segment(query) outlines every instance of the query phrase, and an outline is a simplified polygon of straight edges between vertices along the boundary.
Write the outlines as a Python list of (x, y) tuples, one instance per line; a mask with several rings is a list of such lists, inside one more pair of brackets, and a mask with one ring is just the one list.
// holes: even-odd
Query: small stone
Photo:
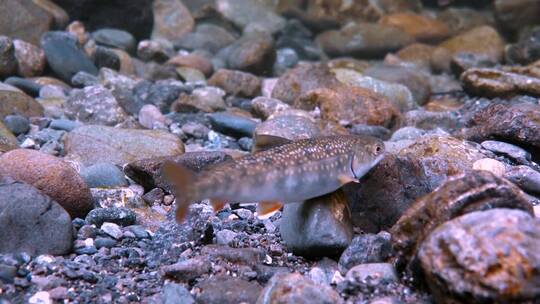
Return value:
[(520, 147), (509, 143), (498, 141), (490, 140), (481, 142), (482, 147), (495, 153), (503, 155), (508, 157), (523, 164), (528, 163), (531, 159), (531, 154), (527, 151)]
[(136, 214), (132, 210), (125, 208), (112, 207), (108, 208), (97, 208), (88, 213), (85, 220), (89, 223), (100, 227), (104, 222), (108, 222), (117, 224), (122, 226), (126, 226), (133, 225), (136, 220)]
[(81, 90), (73, 90), (70, 95), (65, 104), (66, 110), (66, 115), (68, 118), (80, 121), (84, 123), (93, 124), (100, 124), (109, 126), (113, 126), (122, 122), (127, 119), (127, 114), (109, 90), (102, 86), (88, 86)]
[(277, 14), (269, 7), (260, 2), (256, 2), (247, 0), (218, 0), (216, 3), (217, 10), (226, 18), (231, 21), (237, 26), (247, 31), (250, 29), (267, 31), (268, 33), (275, 34), (285, 26), (285, 19)]
[(363, 58), (370, 57), (381, 57), (387, 53), (395, 51), (413, 42), (413, 38), (402, 30), (393, 26), (371, 23), (357, 23), (359, 24), (348, 25), (343, 27), (339, 30), (331, 30), (323, 32), (316, 37), (317, 41), (328, 55), (335, 57), (343, 56), (350, 56)]
[(136, 238), (141, 239), (149, 238), (150, 236), (150, 235), (146, 230), (145, 228), (139, 225), (132, 225), (125, 228), (134, 234)]
[(0, 83), (0, 119), (8, 115), (13, 115), (17, 114), (28, 118), (30, 117), (39, 116), (39, 117), (43, 116), (43, 106), (35, 100), (20, 90), (10, 85), (6, 84)]
[(210, 76), (213, 70), (212, 63), (206, 57), (196, 53), (189, 54), (180, 54), (173, 57), (166, 62), (166, 64), (174, 66), (178, 68), (185, 67), (195, 69), (202, 73), (206, 76)]
[(216, 71), (208, 81), (208, 85), (216, 86), (221, 88), (227, 93), (235, 96), (252, 97), (256, 96), (260, 94), (261, 84), (261, 80), (256, 76), (252, 74), (244, 72), (224, 69), (219, 69), (221, 70)]
[(67, 288), (63, 286), (58, 286), (48, 291), (51, 298), (51, 299), (59, 301), (58, 300), (68, 299), (68, 288)]
[(103, 45), (107, 47), (116, 48), (122, 49), (130, 53), (134, 51), (136, 42), (134, 37), (128, 32), (122, 30), (111, 28), (102, 28), (92, 33), (92, 37), (98, 44)]
[(179, 284), (172, 283), (168, 283), (163, 286), (163, 290), (161, 295), (161, 299), (163, 304), (175, 304), (179, 303), (188, 304), (195, 304), (195, 301), (190, 293), (186, 288)]
[(49, 292), (45, 291), (39, 291), (29, 298), (28, 301), (29, 304), (51, 304), (52, 302)]
[(205, 87), (203, 88), (197, 88), (189, 95), (184, 94), (171, 106), (171, 110), (175, 112), (195, 112), (199, 111), (206, 112), (212, 112), (221, 111), (225, 109), (226, 105), (222, 97), (226, 94), (221, 89), (214, 87)]
[(101, 226), (101, 228), (99, 228), (105, 232), (105, 233), (109, 235), (115, 239), (119, 239), (121, 238), (123, 234), (121, 229), (117, 224), (106, 222), (104, 222)]
[(3, 78), (13, 75), (16, 72), (17, 66), (15, 55), (15, 51), (14, 47), (13, 42), (9, 37), (4, 36), (0, 36), (0, 77)]
[(231, 244), (231, 243), (237, 235), (237, 233), (230, 230), (224, 229), (225, 230), (218, 231), (216, 234), (216, 243), (219, 245), (227, 245)]
[(4, 118), (4, 123), (7, 128), (14, 134), (18, 136), (18, 135), (27, 133), (29, 131), (30, 127), (30, 123), (28, 119), (22, 116), (18, 115), (9, 115)]
[(405, 13), (396, 13), (384, 16), (379, 21), (379, 23), (390, 26), (394, 26), (401, 29), (406, 33), (410, 35), (418, 41), (428, 42), (439, 41), (450, 36), (450, 31), (446, 24), (440, 21), (424, 16), (418, 14), (403, 12)]
[(184, 34), (179, 38), (174, 41), (175, 46), (182, 49), (195, 50), (205, 50), (214, 54), (234, 42), (237, 38), (225, 28), (211, 23), (202, 23), (198, 24), (193, 32)]
[(414, 140), (419, 138), (425, 135), (426, 131), (422, 129), (420, 129), (416, 127), (407, 126), (399, 129), (395, 131), (392, 135), (390, 139), (390, 141), (410, 140)]
[(153, 17), (154, 23), (151, 36), (153, 40), (158, 40), (162, 39), (167, 41), (173, 41), (192, 31), (195, 23), (190, 11), (185, 7), (181, 0), (157, 0), (153, 2)]
[(504, 177), (518, 186), (523, 190), (529, 193), (537, 194), (540, 193), (540, 172), (536, 171), (529, 167), (525, 166), (517, 166), (509, 168), (505, 173)]
[(138, 114), (138, 120), (140, 124), (144, 127), (148, 129), (163, 128), (166, 124), (166, 118), (161, 112), (155, 105), (147, 104), (142, 107)]
[(257, 124), (254, 120), (240, 116), (226, 113), (214, 113), (209, 116), (213, 129), (224, 134), (230, 135), (236, 137), (251, 137), (254, 131)]
[(283, 240), (289, 250), (298, 255), (313, 257), (332, 256), (339, 255), (350, 243), (352, 239), (352, 225), (348, 203), (342, 190), (330, 194), (301, 203), (291, 203), (284, 206), (280, 229)]
[(354, 266), (359, 264), (374, 263), (380, 263), (385, 261), (392, 254), (392, 248), (390, 240), (391, 236), (388, 232), (381, 232), (377, 234), (368, 234), (356, 236), (347, 248), (342, 254), (339, 260), (339, 268), (342, 273), (345, 273)]
[(137, 56), (142, 60), (147, 62), (149, 61), (164, 62), (168, 60), (174, 54), (174, 50), (172, 49), (172, 45), (168, 45), (162, 41), (148, 40), (143, 40), (138, 43), (137, 49)]
[(223, 303), (223, 304), (244, 303), (255, 303), (259, 294), (262, 289), (258, 283), (245, 281), (238, 278), (225, 275), (217, 275), (196, 284), (195, 287), (201, 291), (197, 298), (198, 303), (218, 304)]
[(252, 106), (253, 112), (261, 118), (266, 119), (272, 115), (278, 112), (285, 110), (290, 109), (289, 105), (277, 99), (268, 97), (261, 97), (263, 96), (252, 99)]
[(344, 302), (339, 295), (330, 286), (326, 285), (318, 284), (311, 280), (297, 273), (278, 273), (273, 276), (270, 281), (262, 291), (258, 297), (256, 304), (284, 303), (288, 304), (299, 303), (311, 303), (315, 304), (332, 303), (340, 304)]
[(72, 120), (62, 119), (53, 119), (49, 125), (49, 128), (57, 130), (70, 131), (80, 126), (81, 126), (81, 124), (77, 122)]
[(227, 246), (217, 245), (208, 245), (203, 247), (201, 253), (209, 256), (210, 259), (214, 259), (219, 258), (228, 261), (232, 263), (236, 263), (248, 265), (254, 265), (262, 263), (265, 258), (265, 253), (263, 250), (256, 248), (232, 248)]
[(483, 170), (488, 171), (492, 173), (497, 176), (501, 177), (505, 174), (506, 168), (505, 164), (499, 161), (489, 158), (483, 158), (485, 159), (481, 159), (474, 162), (472, 168), (475, 170)]
[(105, 248), (110, 248), (114, 247), (117, 243), (117, 241), (113, 239), (110, 238), (98, 237), (94, 242), (96, 249)]
[(162, 266), (161, 271), (164, 276), (177, 280), (185, 282), (188, 282), (197, 278), (210, 271), (211, 269), (211, 264), (205, 259), (198, 259), (197, 258), (193, 259), (186, 260), (170, 265)]
[(387, 140), (391, 133), (391, 131), (390, 130), (384, 127), (380, 126), (374, 126), (363, 124), (356, 124), (351, 127), (350, 132), (351, 134), (367, 136), (371, 136), (379, 138), (383, 140)]
[(84, 217), (93, 207), (92, 197), (87, 185), (77, 172), (67, 163), (61, 159), (34, 150), (20, 149), (16, 149), (8, 152), (0, 156), (0, 174), (8, 175), (17, 180), (23, 181), (32, 185), (59, 203), (73, 217)]
[(45, 68), (46, 63), (45, 54), (41, 49), (34, 45), (21, 40), (14, 40), (15, 56), (17, 60), (17, 72), (20, 76), (25, 77), (33, 77), (40, 76), (43, 72)]
[(258, 74), (268, 74), (272, 69), (275, 59), (275, 48), (273, 38), (271, 35), (262, 32), (258, 32), (253, 34), (245, 35), (230, 45), (219, 52), (217, 56), (225, 59), (228, 69), (237, 70)]
[(87, 184), (89, 188), (110, 187), (127, 186), (127, 182), (122, 171), (118, 167), (113, 164), (109, 163), (100, 163), (81, 169), (80, 174)]
[(78, 42), (69, 34), (62, 32), (47, 32), (41, 38), (41, 46), (45, 53), (48, 64), (55, 73), (64, 81), (70, 83), (73, 76), (78, 72), (83, 71), (93, 75), (97, 75), (98, 71), (95, 65), (78, 45)]
[(346, 279), (352, 282), (370, 282), (375, 285), (379, 285), (372, 282), (386, 283), (398, 281), (398, 279), (396, 271), (392, 264), (386, 263), (368, 263), (364, 264), (357, 265), (352, 268), (348, 271), (346, 275)]
[[(539, 280), (538, 271), (540, 267), (540, 255), (537, 250), (540, 245), (540, 222), (528, 213), (520, 210), (500, 209), (472, 212), (456, 218), (437, 227), (426, 239), (421, 246), (418, 255), (423, 272), (436, 301), (446, 301), (467, 298), (471, 301), (534, 301), (540, 294), (535, 283)], [(493, 268), (498, 270), (493, 274)]]
[(143, 200), (150, 206), (161, 203), (163, 201), (164, 197), (164, 191), (160, 188), (155, 188), (153, 189), (142, 196)]

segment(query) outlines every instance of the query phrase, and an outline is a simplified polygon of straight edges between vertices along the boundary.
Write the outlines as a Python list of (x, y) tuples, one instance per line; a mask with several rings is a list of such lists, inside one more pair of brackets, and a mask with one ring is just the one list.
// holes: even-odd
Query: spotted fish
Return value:
[(196, 173), (174, 162), (166, 162), (163, 166), (164, 177), (173, 185), (173, 192), (176, 197), (176, 221), (181, 222), (185, 219), (190, 202), (209, 199), (215, 211), (222, 209), (227, 202), (247, 203), (258, 202), (257, 213), (261, 218), (279, 209), (284, 203), (299, 202), (333, 192), (346, 183), (357, 181), (383, 158), (385, 147), (381, 140), (369, 136), (341, 135), (298, 140), (209, 167), (201, 172)]

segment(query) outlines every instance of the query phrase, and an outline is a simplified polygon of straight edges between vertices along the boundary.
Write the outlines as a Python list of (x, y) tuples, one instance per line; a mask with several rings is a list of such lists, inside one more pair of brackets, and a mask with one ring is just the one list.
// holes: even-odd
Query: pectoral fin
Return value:
[(347, 183), (353, 182), (358, 183), (358, 180), (354, 178), (344, 174), (339, 176), (338, 175), (338, 179), (342, 185), (349, 184)]
[(225, 207), (226, 203), (225, 201), (218, 199), (211, 199), (210, 202), (213, 208), (214, 212), (217, 212), (221, 210)]
[(283, 205), (283, 203), (275, 201), (267, 201), (263, 202), (259, 202), (257, 208), (257, 215), (259, 219), (263, 219), (271, 217), (274, 213), (278, 211)]

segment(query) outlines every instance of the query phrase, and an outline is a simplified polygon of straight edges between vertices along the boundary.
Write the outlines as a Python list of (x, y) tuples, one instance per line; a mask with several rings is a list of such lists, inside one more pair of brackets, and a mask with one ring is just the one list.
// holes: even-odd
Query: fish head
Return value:
[(359, 179), (372, 169), (376, 165), (384, 158), (385, 152), (385, 147), (384, 142), (379, 139), (372, 137), (367, 137), (367, 136), (360, 139), (353, 145), (351, 159), (351, 173), (355, 179)]

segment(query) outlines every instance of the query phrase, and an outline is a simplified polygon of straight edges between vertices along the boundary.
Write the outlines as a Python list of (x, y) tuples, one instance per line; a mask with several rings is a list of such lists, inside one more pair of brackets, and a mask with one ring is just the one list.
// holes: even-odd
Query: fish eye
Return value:
[(380, 153), (382, 151), (382, 147), (380, 145), (376, 145), (375, 150), (376, 153)]

